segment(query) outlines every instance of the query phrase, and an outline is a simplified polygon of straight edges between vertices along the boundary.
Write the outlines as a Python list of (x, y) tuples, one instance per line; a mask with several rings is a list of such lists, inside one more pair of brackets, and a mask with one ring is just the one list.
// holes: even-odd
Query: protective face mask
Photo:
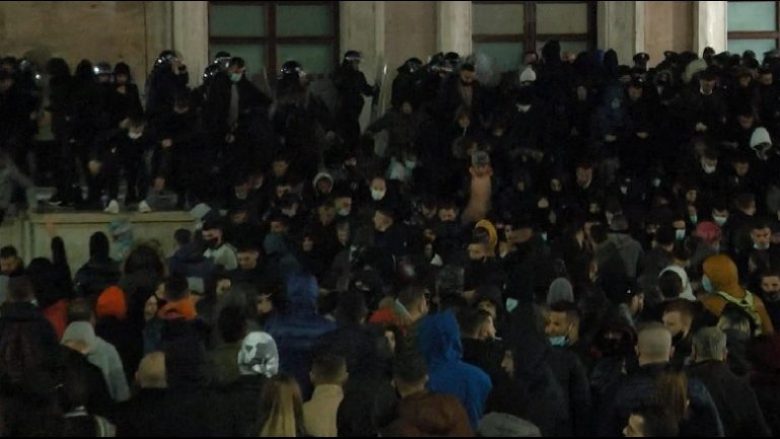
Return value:
[(620, 187), (620, 191), (623, 195), (627, 195), (628, 186), (622, 185)]
[(133, 140), (136, 140), (140, 138), (143, 134), (143, 132), (137, 132), (129, 131), (128, 133), (128, 137)]
[(729, 217), (723, 216), (713, 216), (713, 220), (718, 226), (722, 226), (727, 222), (728, 218)]
[(620, 108), (620, 101), (617, 99), (613, 99), (611, 102), (611, 108), (614, 110), (616, 110)]
[(371, 196), (374, 201), (378, 201), (383, 199), (385, 197), (386, 191), (382, 190), (371, 189)]
[(404, 162), (404, 166), (407, 168), (412, 169), (416, 167), (416, 160), (405, 160)]
[(240, 73), (231, 73), (230, 76), (231, 81), (235, 83), (240, 81), (243, 75)]
[(677, 240), (684, 240), (686, 235), (686, 230), (684, 229), (676, 229), (675, 231), (675, 235)]
[(757, 250), (765, 250), (769, 249), (770, 245), (769, 243), (755, 244), (754, 242), (753, 248)]
[(716, 165), (708, 165), (704, 163), (702, 163), (702, 168), (706, 174), (711, 174), (715, 172), (717, 167)]
[(554, 336), (552, 337), (548, 337), (549, 340), (551, 345), (555, 347), (565, 347), (567, 342), (567, 337), (565, 336)]
[(516, 106), (518, 111), (522, 113), (527, 113), (529, 110), (530, 112), (531, 105), (525, 105), (517, 104)]
[(654, 178), (652, 182), (653, 187), (658, 188), (660, 186), (661, 182), (660, 178)]
[(702, 288), (706, 291), (710, 293), (714, 293), (714, 287), (711, 282), (707, 275), (704, 275), (701, 282)]
[(351, 208), (341, 208), (337, 210), (337, 214), (340, 216), (346, 216), (350, 215), (351, 211)]
[(698, 224), (698, 216), (696, 215), (691, 215), (690, 214), (689, 219), (692, 224)]

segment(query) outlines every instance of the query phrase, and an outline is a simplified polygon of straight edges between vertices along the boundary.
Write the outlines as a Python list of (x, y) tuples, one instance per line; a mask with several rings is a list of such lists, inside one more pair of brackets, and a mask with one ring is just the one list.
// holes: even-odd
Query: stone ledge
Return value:
[(20, 220), (27, 221), (33, 224), (45, 224), (50, 221), (56, 224), (101, 224), (110, 223), (116, 220), (128, 220), (132, 223), (139, 224), (137, 223), (192, 222), (196, 220), (186, 211), (163, 211), (142, 214), (137, 212), (131, 212), (121, 213), (116, 215), (99, 212), (76, 212), (36, 213), (30, 214), (28, 218)]

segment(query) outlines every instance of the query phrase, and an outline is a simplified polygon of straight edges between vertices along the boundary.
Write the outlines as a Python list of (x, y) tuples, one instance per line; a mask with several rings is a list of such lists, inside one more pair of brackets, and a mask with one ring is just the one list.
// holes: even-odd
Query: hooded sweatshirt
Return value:
[(710, 293), (702, 299), (702, 303), (706, 309), (718, 317), (729, 302), (734, 303), (747, 312), (751, 317), (756, 326), (756, 331), (754, 335), (769, 334), (774, 334), (773, 324), (761, 299), (757, 296), (742, 288), (739, 283), (737, 267), (733, 261), (726, 255), (720, 254), (711, 257), (704, 261), (703, 268), (705, 278), (703, 284), (709, 281), (712, 286)]
[(428, 316), (420, 324), (418, 334), (418, 346), (427, 362), (429, 370), (428, 389), (433, 392), (453, 395), (462, 403), (468, 414), (472, 429), (476, 429), (482, 416), (487, 398), (492, 386), (489, 376), (483, 370), (462, 361), (463, 350), (460, 338), (460, 331), (454, 314), (450, 310), (443, 313)]
[(86, 356), (89, 362), (100, 368), (108, 386), (109, 392), (114, 401), (120, 402), (129, 399), (130, 394), (128, 385), (125, 376), (122, 362), (118, 353), (115, 347), (96, 335), (93, 327), (89, 322), (77, 321), (68, 325), (62, 338), (63, 343), (70, 341), (82, 341), (87, 345), (88, 349)]

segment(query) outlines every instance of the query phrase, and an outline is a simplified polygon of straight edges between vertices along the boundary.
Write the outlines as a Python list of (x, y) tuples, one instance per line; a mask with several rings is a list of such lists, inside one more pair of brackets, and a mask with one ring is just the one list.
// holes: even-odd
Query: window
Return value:
[(522, 61), (522, 55), (525, 50), (540, 50), (548, 40), (560, 40), (562, 52), (579, 52), (596, 47), (596, 15), (597, 1), (584, 2), (472, 1), (473, 21), (473, 40), (475, 52), (482, 52), (494, 58), (499, 66), (505, 70), (516, 69)]
[(271, 81), (283, 63), (294, 59), (302, 64), (306, 72), (318, 76), (331, 72), (338, 61), (338, 1), (277, 1), (216, 1), (209, 3), (209, 55), (212, 60), (218, 51), (227, 51), (233, 56), (239, 56), (245, 59), (249, 76), (253, 77), (265, 68)]
[(770, 51), (780, 46), (780, 1), (763, 1), (759, 2), (747, 1), (729, 1), (727, 14), (728, 20), (728, 52), (741, 54), (748, 49), (755, 52), (759, 61), (764, 52)]

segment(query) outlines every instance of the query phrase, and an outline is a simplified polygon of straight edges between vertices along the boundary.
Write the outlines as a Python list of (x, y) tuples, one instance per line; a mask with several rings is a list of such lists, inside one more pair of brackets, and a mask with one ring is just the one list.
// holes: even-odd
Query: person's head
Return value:
[(476, 80), (476, 73), (474, 65), (468, 63), (464, 63), (460, 69), (459, 75), (461, 84), (465, 85), (469, 85), (473, 84)]
[(489, 253), (486, 242), (474, 236), (468, 246), (468, 256), (471, 261), (482, 261), (486, 259), (489, 255)]
[(136, 273), (144, 273), (160, 277), (164, 277), (166, 272), (166, 267), (160, 255), (158, 249), (149, 244), (142, 244), (134, 248), (127, 257), (124, 264), (124, 273), (128, 275)]
[(760, 68), (759, 71), (758, 82), (763, 86), (771, 86), (773, 82), (773, 73), (771, 69), (767, 68)]
[(185, 299), (190, 295), (189, 285), (185, 277), (178, 275), (171, 275), (164, 283), (164, 298), (168, 301), (173, 302)]
[(352, 205), (352, 195), (346, 192), (342, 192), (335, 195), (334, 200), (334, 205), (336, 212), (339, 216), (344, 217), (351, 215)]
[(84, 298), (78, 298), (73, 300), (68, 304), (67, 313), (67, 318), (69, 323), (76, 322), (95, 322), (95, 316), (91, 302)]
[(780, 300), (780, 270), (775, 269), (771, 269), (760, 274), (761, 289), (765, 296), (771, 300)]
[(158, 351), (150, 353), (143, 357), (136, 372), (135, 377), (136, 382), (141, 389), (164, 389), (168, 387), (167, 382), (167, 377), (165, 357), (164, 352)]
[(22, 275), (11, 277), (8, 281), (8, 301), (19, 303), (22, 302), (29, 302), (35, 299), (35, 290), (34, 285), (30, 278), (26, 275)]
[(747, 155), (743, 154), (739, 154), (732, 160), (732, 164), (735, 174), (739, 177), (743, 177), (747, 175), (750, 170), (750, 161)]
[(398, 296), (398, 300), (405, 308), (411, 317), (412, 321), (416, 321), (426, 316), (429, 311), (427, 296), (427, 291), (424, 287), (416, 285), (410, 285), (401, 290)]
[(236, 82), (240, 81), (244, 75), (246, 71), (246, 64), (243, 58), (237, 57), (232, 57), (229, 62), (227, 72), (230, 77), (231, 81)]
[(299, 386), (294, 377), (284, 374), (279, 374), (266, 382), (261, 393), (259, 412), (265, 414), (259, 436), (264, 437), (297, 437), (303, 428), (303, 407), (301, 391)]
[(457, 204), (453, 201), (447, 200), (443, 200), (439, 204), (437, 213), (438, 217), (441, 222), (451, 222), (456, 220), (459, 214)]
[(280, 178), (286, 175), (289, 168), (290, 164), (289, 158), (284, 154), (279, 154), (273, 159), (272, 166), (272, 170), (273, 174), (276, 178)]
[(335, 207), (332, 202), (323, 202), (317, 209), (318, 216), (319, 220), (322, 225), (328, 226), (333, 223), (336, 217), (336, 211)]
[(710, 174), (714, 173), (717, 169), (719, 160), (719, 155), (717, 151), (713, 149), (709, 148), (705, 150), (703, 155), (700, 160), (700, 164), (702, 169), (706, 174)]
[(711, 215), (713, 220), (717, 226), (722, 227), (727, 222), (730, 215), (729, 209), (725, 202), (715, 202), (712, 208)]
[(700, 76), (699, 81), (700, 89), (704, 94), (708, 94), (713, 92), (717, 84), (717, 75), (712, 71), (704, 71)]
[(278, 374), (279, 370), (279, 355), (278, 348), (275, 341), (271, 335), (265, 332), (259, 331), (251, 331), (243, 338), (237, 359), (238, 368), (241, 375), (247, 376), (261, 375), (270, 378)]
[(726, 361), (727, 355), (727, 337), (725, 333), (716, 327), (705, 327), (696, 332), (692, 339), (692, 358), (694, 362), (716, 361), (721, 362)]
[(589, 185), (593, 178), (593, 166), (589, 163), (584, 162), (577, 165), (576, 170), (576, 184), (583, 187)]
[(771, 240), (772, 232), (769, 224), (766, 220), (760, 219), (756, 219), (751, 228), (750, 235), (754, 248), (758, 250), (765, 250), (769, 248), (771, 244)]
[(220, 311), (217, 322), (217, 327), (223, 342), (230, 344), (239, 342), (246, 336), (247, 330), (247, 323), (245, 310), (239, 306), (227, 306)]
[(358, 70), (361, 60), (362, 56), (361, 56), (360, 52), (353, 50), (349, 50), (345, 53), (343, 62), (345, 66), (350, 66), (353, 70)]
[(0, 273), (5, 275), (9, 275), (18, 271), (21, 267), (22, 262), (18, 255), (16, 248), (12, 246), (6, 246), (1, 248), (0, 249)]
[(9, 73), (4, 71), (0, 71), (0, 93), (6, 94), (13, 86), (15, 81), (13, 75)]
[(642, 98), (644, 86), (643, 82), (635, 80), (630, 82), (627, 89), (627, 93), (630, 100), (633, 102), (637, 101)]
[(751, 111), (747, 111), (737, 115), (737, 120), (740, 127), (744, 130), (749, 130), (753, 128), (755, 123), (755, 116)]
[(658, 288), (664, 300), (670, 300), (677, 299), (684, 290), (683, 281), (679, 274), (672, 270), (662, 272), (658, 279)]
[(462, 337), (482, 341), (495, 339), (496, 331), (493, 318), (490, 313), (485, 311), (471, 308), (466, 308), (459, 313), (458, 317)]
[(103, 261), (109, 259), (109, 242), (108, 238), (105, 233), (101, 232), (95, 232), (90, 236), (89, 247), (90, 254), (90, 258), (99, 261)]
[(622, 432), (625, 437), (678, 437), (679, 433), (679, 425), (674, 417), (669, 413), (668, 409), (659, 404), (647, 404), (639, 407), (632, 411)]
[(244, 244), (237, 247), (237, 258), (239, 267), (243, 270), (252, 270), (256, 268), (259, 260), (260, 254), (259, 248), (255, 245), (251, 244)]
[(310, 374), (311, 381), (315, 386), (324, 385), (336, 385), (341, 386), (345, 384), (349, 376), (346, 361), (343, 356), (326, 353), (314, 358)]
[(753, 216), (756, 211), (756, 202), (755, 195), (752, 193), (747, 192), (738, 194), (735, 198), (735, 207), (745, 214), (749, 216)]
[(120, 62), (115, 65), (114, 70), (114, 80), (117, 85), (124, 85), (130, 82), (131, 77), (130, 76), (130, 69), (129, 65), (123, 62)]
[(690, 302), (683, 299), (668, 302), (664, 308), (662, 320), (664, 325), (669, 331), (674, 339), (687, 336), (690, 331), (693, 320), (693, 310)]
[(202, 231), (202, 236), (203, 240), (209, 248), (215, 249), (221, 246), (223, 242), (223, 225), (218, 221), (209, 221), (204, 224)]
[(374, 201), (380, 201), (384, 199), (387, 192), (387, 184), (386, 179), (382, 176), (376, 176), (371, 179), (370, 186), (371, 196)]
[(565, 344), (569, 342), (576, 341), (579, 328), (580, 319), (578, 309), (575, 303), (565, 301), (562, 301), (551, 304), (549, 312), (548, 319), (545, 326), (545, 333), (552, 341)]
[(176, 114), (183, 114), (187, 113), (190, 109), (191, 105), (191, 100), (189, 94), (185, 93), (177, 93), (174, 99), (174, 105), (173, 109)]
[(523, 57), (523, 64), (525, 65), (529, 65), (536, 64), (538, 61), (538, 55), (536, 51), (530, 50), (528, 50), (524, 52)]
[(427, 365), (423, 356), (416, 352), (409, 353), (395, 359), (393, 369), (393, 380), (392, 382), (398, 393), (402, 398), (425, 391), (426, 385), (429, 378)]
[(752, 335), (755, 323), (747, 312), (738, 305), (734, 304), (727, 304), (722, 311), (717, 323), (716, 327), (725, 333), (733, 333), (740, 334), (746, 337), (750, 337)]
[(177, 246), (181, 247), (191, 243), (192, 239), (192, 233), (190, 230), (182, 228), (183, 229), (177, 229), (174, 233), (174, 241), (176, 242)]
[(373, 220), (374, 229), (379, 232), (383, 232), (389, 229), (394, 223), (394, 216), (391, 210), (387, 209), (380, 208), (375, 211), (374, 215)]
[(265, 316), (269, 314), (275, 310), (280, 297), (283, 295), (284, 289), (282, 281), (276, 277), (270, 277), (260, 284), (256, 298), (256, 310), (258, 315)]
[(657, 322), (653, 322), (645, 325), (639, 329), (636, 350), (638, 360), (640, 366), (656, 363), (667, 363), (670, 359), (673, 353), (672, 340), (672, 336), (670, 332), (663, 324)]

